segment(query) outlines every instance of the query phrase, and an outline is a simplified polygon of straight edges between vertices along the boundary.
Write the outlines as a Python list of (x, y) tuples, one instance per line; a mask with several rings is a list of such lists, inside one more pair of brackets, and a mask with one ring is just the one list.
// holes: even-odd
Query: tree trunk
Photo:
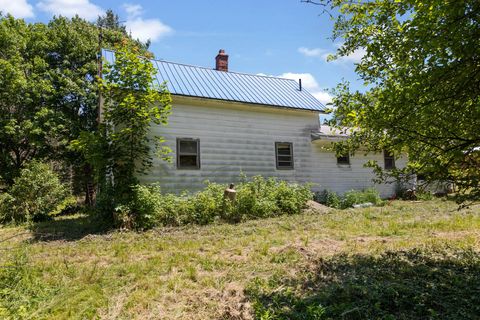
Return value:
[(85, 200), (85, 204), (88, 206), (92, 207), (95, 205), (96, 191), (96, 187), (94, 181), (93, 171), (90, 165), (88, 164), (84, 164), (84, 184)]

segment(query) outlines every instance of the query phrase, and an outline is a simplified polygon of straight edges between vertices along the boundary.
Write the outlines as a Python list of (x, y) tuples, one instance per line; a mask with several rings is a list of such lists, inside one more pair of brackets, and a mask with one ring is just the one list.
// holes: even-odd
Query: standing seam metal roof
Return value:
[[(156, 78), (158, 84), (165, 82), (167, 87), (171, 94), (178, 95), (213, 99), (266, 105), (289, 108), (317, 111), (322, 112), (326, 107), (305, 89), (299, 90), (299, 85), (295, 80), (266, 76), (241, 73), (220, 71), (203, 67), (194, 66), (158, 60), (150, 60), (157, 71)], [(115, 58), (115, 51), (103, 49), (103, 57), (111, 64)]]

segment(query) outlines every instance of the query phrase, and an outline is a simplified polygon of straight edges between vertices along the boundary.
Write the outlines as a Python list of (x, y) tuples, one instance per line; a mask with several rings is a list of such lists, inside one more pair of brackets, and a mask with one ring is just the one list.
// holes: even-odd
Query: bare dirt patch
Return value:
[(253, 319), (253, 311), (250, 303), (245, 296), (244, 291), (244, 287), (237, 283), (233, 282), (228, 284), (227, 284), (220, 296), (220, 306), (221, 314), (218, 319), (241, 320), (248, 320)]

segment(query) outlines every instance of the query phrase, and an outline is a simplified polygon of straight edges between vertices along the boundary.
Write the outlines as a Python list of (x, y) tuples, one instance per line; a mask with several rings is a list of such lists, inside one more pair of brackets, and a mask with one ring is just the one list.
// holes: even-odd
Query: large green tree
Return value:
[(55, 135), (59, 128), (55, 123), (51, 121), (54, 111), (48, 107), (46, 101), (53, 92), (53, 86), (48, 76), (49, 68), (47, 61), (47, 48), (50, 41), (47, 36), (47, 27), (42, 24), (27, 25), (23, 20), (17, 20), (9, 16), (0, 18), (0, 79), (0, 184), (10, 184), (20, 171), (25, 161), (48, 154), (52, 145), (46, 142), (49, 138)]
[(152, 164), (154, 152), (163, 159), (168, 159), (171, 150), (163, 145), (164, 139), (159, 136), (152, 136), (150, 130), (152, 124), (161, 125), (166, 125), (171, 111), (171, 97), (165, 84), (158, 85), (155, 80), (157, 70), (149, 60), (139, 56), (139, 51), (127, 43), (117, 46), (115, 59), (111, 64), (107, 63), (104, 72), (104, 76), (99, 83), (104, 100), (103, 123), (104, 131), (99, 133), (106, 135), (104, 139), (107, 143), (107, 151), (100, 155), (108, 154), (107, 165), (114, 179), (114, 185), (117, 195), (129, 197), (131, 186), (138, 182), (137, 174), (146, 173)]
[(98, 55), (100, 47), (110, 48), (124, 40), (137, 46), (142, 54), (147, 54), (146, 45), (129, 38), (119, 24), (118, 20), (112, 12), (110, 16), (100, 17), (101, 27), (79, 18), (54, 17), (48, 24), (38, 23), (27, 23), (21, 19), (16, 19), (11, 16), (0, 16), (0, 104), (0, 184), (9, 185), (25, 163), (33, 159), (44, 159), (55, 160), (72, 170), (79, 185), (83, 186), (92, 176), (89, 168), (81, 154), (69, 148), (70, 142), (78, 138), (81, 132), (95, 132), (97, 128), (98, 85), (97, 81), (98, 67)]
[(132, 194), (132, 187), (138, 183), (137, 174), (146, 173), (152, 164), (154, 152), (165, 160), (169, 159), (170, 149), (163, 144), (164, 140), (159, 136), (153, 136), (150, 129), (153, 124), (160, 125), (166, 125), (171, 109), (171, 97), (165, 84), (158, 85), (155, 79), (156, 70), (151, 61), (139, 55), (138, 48), (124, 41), (122, 44), (116, 47), (114, 61), (106, 62), (103, 71), (103, 76), (99, 81), (102, 97), (102, 105), (101, 122), (99, 130), (95, 132), (84, 131), (72, 144), (75, 150), (82, 152), (88, 162), (95, 170), (96, 181), (100, 188), (100, 199), (97, 203), (101, 213), (107, 217), (112, 218), (113, 209), (130, 201)]
[(479, 199), (480, 195), (480, 0), (377, 0), (373, 1), (341, 0), (309, 1), (324, 6), (335, 20), (333, 38), (343, 42), (335, 57), (347, 56), (357, 50), (365, 50), (365, 54), (356, 67), (356, 71), (367, 87), (365, 91), (351, 91), (347, 82), (338, 86), (334, 103), (336, 108), (332, 123), (340, 129), (346, 127), (354, 128), (351, 139), (336, 147), (343, 149), (357, 150), (361, 147), (371, 151), (388, 150), (398, 155), (407, 151), (410, 163), (406, 170), (390, 172), (396, 174), (420, 173), (428, 180), (453, 180), (461, 192), (473, 199)]

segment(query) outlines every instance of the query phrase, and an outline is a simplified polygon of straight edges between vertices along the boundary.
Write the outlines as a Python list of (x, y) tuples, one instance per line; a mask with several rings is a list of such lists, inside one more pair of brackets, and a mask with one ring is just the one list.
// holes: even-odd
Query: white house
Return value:
[[(361, 189), (372, 186), (378, 189), (382, 196), (390, 196), (394, 191), (395, 185), (374, 185), (372, 169), (362, 167), (366, 161), (374, 159), (388, 167), (403, 165), (387, 154), (365, 156), (359, 155), (337, 158), (334, 152), (327, 148), (332, 142), (343, 137), (330, 131), (328, 127), (320, 125), (319, 116), (326, 108), (295, 80), (232, 72), (228, 71), (228, 55), (221, 49), (217, 56), (215, 69), (187, 65), (159, 60), (151, 60), (158, 71), (157, 78), (158, 83), (166, 82), (173, 99), (173, 110), (168, 126), (155, 126), (151, 134), (163, 136), (173, 152), (174, 161), (169, 163), (156, 159), (149, 174), (141, 177), (143, 183), (159, 183), (164, 190), (174, 192), (202, 189), (205, 180), (226, 184), (238, 181), (241, 173), (250, 176), (259, 175), (303, 183), (310, 182), (314, 191), (328, 189), (341, 193), (353, 189)], [(104, 54), (108, 62), (114, 59), (113, 52), (104, 50)]]

